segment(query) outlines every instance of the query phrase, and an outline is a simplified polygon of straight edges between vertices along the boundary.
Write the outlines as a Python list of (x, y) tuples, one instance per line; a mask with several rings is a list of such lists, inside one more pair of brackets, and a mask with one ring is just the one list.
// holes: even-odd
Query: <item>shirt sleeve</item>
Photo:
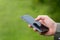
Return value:
[(60, 40), (60, 23), (57, 23), (57, 25), (56, 32), (54, 36), (54, 40)]
[(57, 25), (56, 32), (60, 32), (60, 23), (57, 23)]

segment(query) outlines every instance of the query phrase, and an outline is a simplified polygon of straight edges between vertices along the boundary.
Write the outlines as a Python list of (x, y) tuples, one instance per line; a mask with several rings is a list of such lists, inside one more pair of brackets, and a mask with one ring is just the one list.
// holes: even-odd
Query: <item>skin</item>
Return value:
[[(55, 21), (52, 20), (49, 16), (45, 15), (40, 15), (36, 18), (35, 19), (35, 20), (40, 22), (42, 24), (49, 28), (49, 31), (42, 35), (54, 35), (55, 34), (57, 25)], [(32, 29), (36, 32), (37, 31), (38, 32), (36, 28), (34, 28)], [(33, 27), (31, 25), (27, 25), (31, 28)], [(40, 34), (41, 34), (41, 33), (40, 32)]]

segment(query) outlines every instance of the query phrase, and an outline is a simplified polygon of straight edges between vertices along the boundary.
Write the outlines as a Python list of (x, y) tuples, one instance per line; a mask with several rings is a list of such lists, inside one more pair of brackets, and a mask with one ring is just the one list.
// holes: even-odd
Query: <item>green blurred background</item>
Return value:
[(27, 23), (24, 22), (20, 17), (23, 15), (28, 14), (34, 17), (34, 18), (38, 16), (39, 15), (47, 15), (51, 17), (51, 18), (57, 22), (60, 22), (60, 17), (59, 19), (60, 15), (60, 2), (59, 4), (60, 0), (0, 0), (0, 40), (53, 40), (53, 36), (44, 36), (40, 35), (32, 30), (33, 29), (28, 28)]

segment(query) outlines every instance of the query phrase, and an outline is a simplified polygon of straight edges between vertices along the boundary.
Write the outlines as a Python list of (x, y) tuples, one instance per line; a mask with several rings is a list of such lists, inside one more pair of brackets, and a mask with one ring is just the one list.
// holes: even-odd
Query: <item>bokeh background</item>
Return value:
[(59, 22), (60, 22), (60, 0), (0, 0), (0, 40), (53, 40), (53, 36), (44, 36), (40, 35), (32, 30), (33, 29), (28, 28), (27, 23), (24, 22), (20, 17), (23, 15), (28, 14), (34, 17), (34, 18), (38, 16), (39, 15), (47, 15), (51, 17), (54, 21)]

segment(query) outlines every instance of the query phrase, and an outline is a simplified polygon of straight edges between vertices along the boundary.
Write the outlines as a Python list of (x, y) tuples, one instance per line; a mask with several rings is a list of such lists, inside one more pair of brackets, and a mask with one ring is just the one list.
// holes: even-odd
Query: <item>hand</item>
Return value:
[[(54, 35), (55, 34), (57, 25), (56, 22), (54, 22), (51, 18), (46, 15), (39, 15), (35, 20), (40, 22), (42, 24), (49, 28), (49, 31), (43, 35)], [(37, 31), (37, 29), (35, 28), (32, 29), (35, 31)], [(29, 25), (30, 28), (33, 28), (31, 27), (33, 26)]]

